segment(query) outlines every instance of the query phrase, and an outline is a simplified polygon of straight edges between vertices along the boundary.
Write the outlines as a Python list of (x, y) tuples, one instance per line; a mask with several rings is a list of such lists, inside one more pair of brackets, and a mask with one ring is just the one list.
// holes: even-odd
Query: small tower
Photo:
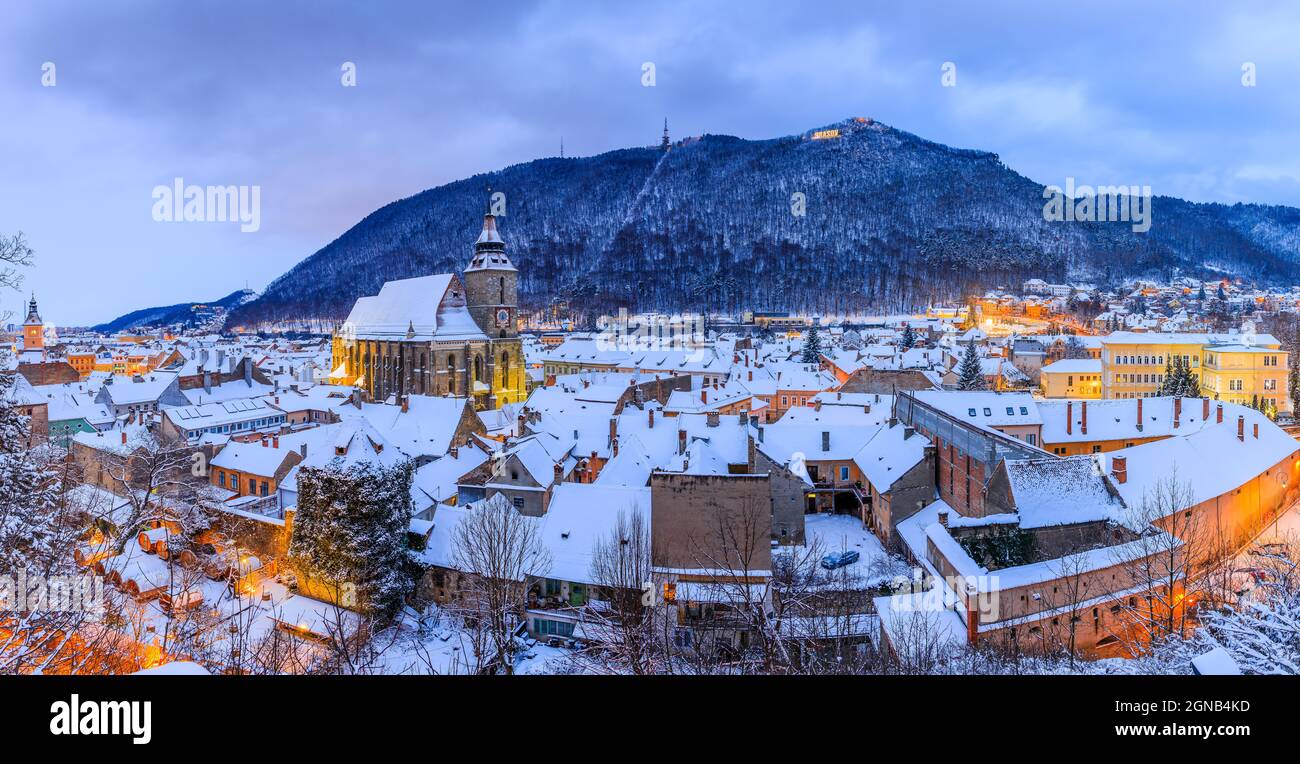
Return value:
[(662, 151), (666, 152), (671, 149), (671, 144), (668, 127), (668, 122), (665, 116), (662, 141), (660, 147)]
[(33, 292), (30, 299), (28, 313), (23, 326), (25, 351), (40, 350), (44, 348), (44, 323), (38, 312), (36, 300)]
[(468, 309), (483, 333), (490, 338), (513, 338), (517, 336), (516, 323), (518, 306), (517, 295), (518, 273), (506, 254), (505, 245), (497, 230), (495, 216), (489, 211), (484, 217), (482, 230), (474, 246), (474, 254), (464, 276)]

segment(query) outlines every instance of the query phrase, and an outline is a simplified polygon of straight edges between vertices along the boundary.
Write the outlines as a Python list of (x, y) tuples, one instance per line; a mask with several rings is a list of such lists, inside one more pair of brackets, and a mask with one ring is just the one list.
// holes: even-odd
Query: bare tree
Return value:
[[(0, 289), (11, 289), (15, 290), (21, 287), (23, 279), (20, 268), (30, 267), (33, 263), (33, 251), (27, 244), (21, 231), (13, 235), (0, 235)], [(0, 322), (12, 316), (12, 311), (4, 311), (0, 316)]]
[(1191, 584), (1198, 559), (1205, 558), (1199, 520), (1193, 509), (1194, 495), (1190, 484), (1179, 481), (1176, 472), (1157, 482), (1146, 491), (1140, 504), (1131, 508), (1126, 524), (1138, 532), (1135, 540), (1113, 547), (1112, 557), (1124, 573), (1128, 587), (1120, 590), (1114, 599), (1124, 621), (1119, 636), (1134, 654), (1146, 651), (1150, 645), (1171, 637), (1182, 638), (1187, 632), (1186, 588)]
[(596, 646), (575, 654), (574, 659), (581, 667), (607, 671), (629, 672), (638, 675), (659, 673), (664, 668), (667, 657), (666, 645), (651, 609), (661, 604), (654, 587), (651, 566), (651, 539), (646, 513), (634, 507), (619, 511), (614, 528), (594, 543), (590, 568), (592, 580), (600, 589), (603, 605), (584, 616), (584, 630), (593, 635)]
[(496, 667), (508, 674), (514, 673), (515, 635), (526, 605), (529, 580), (546, 574), (550, 567), (550, 554), (541, 541), (539, 522), (518, 512), (502, 494), (496, 494), (486, 500), (470, 506), (454, 532), (452, 558), (454, 566), (464, 574), (460, 596), (467, 622), (474, 628), (484, 630), (492, 654), (483, 664)]
[(1078, 631), (1087, 602), (1103, 593), (1095, 584), (1091, 575), (1090, 556), (1086, 551), (1067, 554), (1049, 564), (1056, 579), (1050, 599), (1050, 604), (1057, 614), (1053, 622), (1058, 624), (1060, 618), (1065, 617), (1064, 636), (1054, 635), (1062, 644), (1067, 654), (1069, 668), (1073, 671), (1078, 653)]

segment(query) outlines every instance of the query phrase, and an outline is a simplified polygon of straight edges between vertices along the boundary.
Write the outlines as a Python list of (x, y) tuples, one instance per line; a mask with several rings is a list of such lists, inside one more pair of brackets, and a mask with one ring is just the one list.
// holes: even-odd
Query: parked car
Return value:
[(831, 570), (846, 566), (856, 562), (860, 559), (860, 553), (854, 550), (850, 550), (839, 553), (831, 553), (824, 556), (821, 561), (821, 566), (826, 569)]

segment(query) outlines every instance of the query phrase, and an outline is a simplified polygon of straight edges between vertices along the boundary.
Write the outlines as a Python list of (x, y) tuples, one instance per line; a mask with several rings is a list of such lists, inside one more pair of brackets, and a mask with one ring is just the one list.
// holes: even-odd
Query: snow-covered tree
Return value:
[(958, 367), (958, 389), (967, 391), (987, 389), (987, 384), (982, 372), (980, 356), (972, 339), (967, 345)]
[(332, 466), (304, 468), (298, 473), (298, 506), (289, 553), (292, 563), (315, 584), (326, 586), (338, 603), (380, 618), (394, 615), (413, 586), (412, 574), (407, 563), (407, 538), (412, 513), (410, 495), (412, 464), (406, 460), (390, 467), (368, 460), (341, 467)]
[(815, 322), (809, 329), (805, 336), (801, 358), (801, 363), (808, 364), (815, 364), (820, 363), (820, 354), (822, 349), (819, 328)]
[(910, 323), (905, 323), (899, 346), (904, 350), (910, 349), (916, 345), (917, 340), (916, 335)]

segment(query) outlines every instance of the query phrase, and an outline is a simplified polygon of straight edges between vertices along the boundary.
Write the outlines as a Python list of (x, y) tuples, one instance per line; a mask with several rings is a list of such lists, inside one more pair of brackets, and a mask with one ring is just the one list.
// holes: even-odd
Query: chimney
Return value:
[(654, 409), (648, 409), (648, 428), (653, 430), (655, 417)]
[(1081, 402), (1081, 434), (1086, 435), (1087, 433), (1087, 404), (1086, 400)]
[(685, 430), (679, 429), (678, 432), (678, 454), (685, 454), (687, 439), (687, 434)]
[(1125, 484), (1127, 480), (1126, 456), (1113, 456), (1111, 462), (1112, 472), (1117, 483), (1121, 484)]
[(279, 439), (278, 434), (272, 437), (272, 447), (278, 449), (279, 447)]
[(830, 450), (830, 433), (827, 431), (822, 431), (821, 436), (822, 451), (826, 452)]
[(458, 455), (459, 447), (453, 444), (449, 449), (449, 454), (452, 459), (457, 459)]
[[(1216, 408), (1216, 423), (1220, 425), (1223, 421), (1223, 407), (1222, 403), (1219, 403)], [(1208, 404), (1208, 398), (1207, 400), (1207, 406)]]
[(1136, 428), (1140, 433), (1143, 429), (1143, 399), (1139, 397), (1137, 400), (1136, 419)]
[(1202, 421), (1204, 422), (1208, 421), (1210, 412), (1210, 402), (1208, 397), (1202, 399), (1203, 401), (1203, 408)]
[(1067, 426), (1066, 431), (1068, 436), (1072, 434), (1072, 419), (1073, 401), (1067, 401)]
[(814, 411), (820, 412), (822, 405), (822, 400), (817, 400), (814, 404)]
[(1175, 397), (1174, 402), (1174, 415), (1173, 428), (1178, 429), (1180, 425), (1181, 410), (1182, 406), (1181, 401), (1181, 397)]
[(708, 396), (707, 389), (701, 389), (701, 403), (707, 404), (708, 400)]
[(750, 370), (747, 373), (747, 381), (752, 382), (753, 380), (753, 372), (754, 371)]
[(903, 432), (903, 436), (904, 440), (907, 440), (915, 434), (915, 428), (912, 426), (905, 426)]
[(1258, 440), (1259, 434), (1259, 425), (1257, 422), (1253, 424), (1253, 437)]
[(563, 467), (562, 463), (554, 463), (554, 483), (561, 483), (563, 478)]
[(305, 459), (307, 455), (307, 443), (303, 442), (300, 446), (300, 452), (301, 456)]
[(1237, 436), (1238, 440), (1244, 442), (1244, 416), (1238, 416), (1238, 428)]
[(527, 418), (524, 413), (520, 413), (517, 418), (517, 430), (516, 435), (523, 435), (525, 425)]
[(269, 447), (269, 439), (264, 435), (260, 437), (260, 442), (263, 448)]
[(949, 512), (946, 510), (940, 510), (938, 513), (938, 520), (941, 526), (948, 527), (949, 521)]
[(202, 376), (203, 384), (203, 389), (205, 393), (210, 393), (211, 391), (212, 376), (211, 373), (205, 371)]
[(617, 429), (618, 421), (617, 417), (612, 416), (609, 421), (609, 438), (611, 443), (617, 440), (618, 433)]
[(967, 634), (968, 644), (972, 646), (976, 645), (978, 641), (979, 612), (976, 606), (976, 592), (972, 591), (975, 586), (968, 584), (967, 599)]
[(125, 430), (124, 429), (121, 433), (121, 442), (124, 446), (127, 442), (127, 434)]
[(708, 427), (717, 427), (720, 422), (720, 415), (718, 411), (709, 411), (706, 415), (706, 423)]
[(760, 425), (757, 428), (758, 441), (761, 443), (764, 442), (764, 427)]
[(611, 452), (612, 450), (612, 457), (617, 457), (619, 452), (619, 442), (617, 438), (614, 438), (612, 441)]
[(401, 398), (401, 413), (409, 413), (409, 395), (403, 395)]

